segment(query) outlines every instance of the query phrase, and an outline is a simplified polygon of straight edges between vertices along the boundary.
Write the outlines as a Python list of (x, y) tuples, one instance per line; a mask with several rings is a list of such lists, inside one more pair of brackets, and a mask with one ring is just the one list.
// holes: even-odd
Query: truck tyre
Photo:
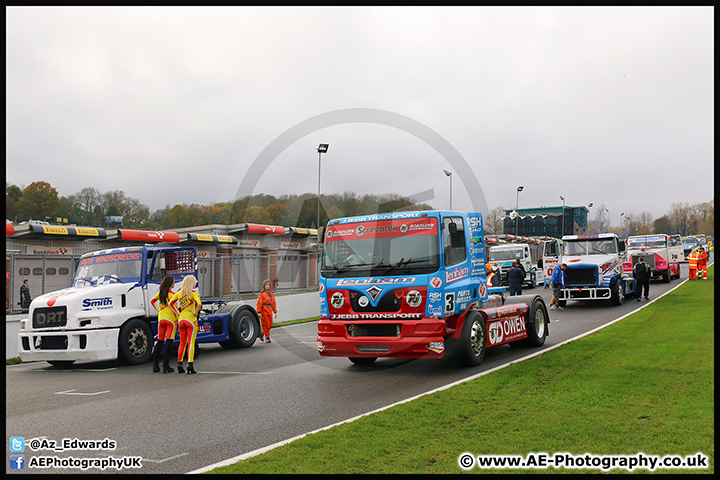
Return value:
[(612, 305), (621, 305), (623, 300), (623, 293), (622, 289), (621, 280), (616, 280), (615, 284), (611, 288), (611, 296), (610, 300)]
[(260, 332), (259, 321), (257, 315), (251, 307), (245, 305), (227, 304), (222, 307), (217, 313), (230, 313), (231, 317), (229, 321), (229, 333), (230, 339), (219, 343), (224, 348), (229, 348), (233, 349), (250, 347), (254, 344)]
[(663, 271), (662, 278), (663, 282), (665, 283), (669, 283), (670, 281), (670, 268), (669, 265), (667, 269)]
[(122, 326), (120, 330), (118, 350), (119, 350), (119, 360), (124, 363), (134, 365), (147, 362), (151, 357), (154, 337), (150, 326), (145, 322), (139, 319), (131, 319)]
[(73, 360), (54, 360), (52, 361), (47, 361), (49, 364), (55, 367), (60, 368), (66, 368), (72, 365), (75, 361)]
[(458, 362), (466, 366), (475, 366), (480, 364), (484, 356), (486, 348), (486, 329), (485, 320), (479, 312), (473, 310), (467, 315), (463, 324), (460, 341), (456, 346), (456, 358)]
[(374, 363), (377, 359), (377, 357), (348, 357), (351, 362), (357, 365), (368, 365)]
[(542, 297), (538, 295), (529, 295), (525, 296), (515, 296), (509, 298), (504, 304), (527, 303), (529, 308), (525, 320), (528, 338), (522, 341), (511, 343), (511, 347), (517, 344), (534, 347), (538, 347), (543, 345), (549, 332), (549, 314), (545, 303)]

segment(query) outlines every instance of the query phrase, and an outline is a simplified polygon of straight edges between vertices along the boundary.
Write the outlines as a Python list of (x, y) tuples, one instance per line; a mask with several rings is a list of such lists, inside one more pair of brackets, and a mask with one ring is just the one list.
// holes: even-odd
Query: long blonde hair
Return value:
[(196, 278), (192, 274), (184, 277), (181, 284), (180, 289), (182, 296), (190, 296), (197, 282)]

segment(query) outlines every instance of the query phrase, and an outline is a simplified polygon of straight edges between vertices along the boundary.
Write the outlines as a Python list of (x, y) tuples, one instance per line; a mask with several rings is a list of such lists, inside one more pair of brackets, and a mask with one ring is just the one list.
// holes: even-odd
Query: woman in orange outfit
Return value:
[(271, 343), (269, 332), (273, 325), (273, 312), (276, 319), (277, 317), (277, 308), (274, 294), (270, 291), (271, 287), (271, 284), (269, 280), (264, 280), (262, 284), (262, 291), (259, 296), (256, 310), (260, 314), (262, 327), (261, 332), (261, 342), (265, 338), (265, 343)]
[(193, 366), (195, 350), (195, 345), (198, 328), (198, 316), (201, 306), (201, 301), (199, 295), (194, 289), (197, 282), (196, 278), (192, 274), (183, 278), (180, 289), (172, 298), (170, 302), (171, 307), (178, 313), (178, 327), (180, 335), (180, 343), (178, 351), (178, 362), (177, 373), (185, 373), (182, 364), (186, 345), (188, 349), (188, 364), (187, 373), (192, 374), (196, 373)]
[(160, 371), (159, 362), (160, 353), (165, 343), (165, 352), (163, 366), (163, 373), (168, 373), (174, 370), (169, 364), (171, 347), (177, 330), (177, 316), (174, 310), (170, 307), (169, 303), (174, 294), (173, 289), (175, 282), (172, 276), (166, 276), (161, 283), (159, 290), (151, 300), (151, 305), (159, 312), (158, 317), (158, 331), (157, 340), (153, 354), (154, 359), (153, 370), (156, 373)]

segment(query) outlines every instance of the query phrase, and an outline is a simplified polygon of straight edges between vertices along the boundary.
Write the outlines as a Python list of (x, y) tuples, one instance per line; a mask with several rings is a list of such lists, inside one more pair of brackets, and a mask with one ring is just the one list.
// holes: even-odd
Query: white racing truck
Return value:
[[(21, 320), (18, 342), (19, 357), (24, 361), (46, 361), (55, 366), (66, 366), (78, 361), (100, 361), (117, 359), (126, 364), (140, 364), (150, 359), (157, 331), (157, 311), (150, 303), (165, 275), (172, 275), (176, 282), (176, 291), (185, 275), (197, 275), (197, 253), (194, 247), (152, 246), (133, 246), (89, 252), (81, 257), (72, 286), (62, 290), (45, 294), (32, 300), (29, 311), (29, 318)], [(241, 302), (210, 301), (204, 302), (198, 322), (197, 343), (217, 342), (225, 348), (244, 348), (253, 345), (260, 332), (259, 318), (254, 308)]]
[(526, 274), (525, 280), (522, 285), (531, 288), (543, 284), (543, 274), (542, 270), (537, 268), (536, 264), (532, 260), (529, 244), (517, 243), (490, 246), (488, 253), (488, 262), (492, 264), (497, 263), (500, 270), (500, 279), (501, 285), (508, 285), (506, 276), (507, 271), (515, 260), (520, 260), (525, 270)]
[(661, 279), (665, 282), (670, 282), (671, 279), (680, 278), (680, 262), (684, 259), (682, 239), (680, 235), (652, 234), (654, 235), (640, 235), (627, 237), (627, 258), (623, 265), (623, 272), (632, 275), (632, 271), (640, 256), (651, 268), (651, 279)]
[(625, 297), (635, 293), (635, 280), (631, 277), (624, 277), (622, 269), (622, 255), (625, 249), (625, 243), (614, 233), (603, 233), (595, 235), (572, 235), (563, 237), (563, 254), (561, 262), (567, 265), (564, 275), (565, 284), (559, 300), (559, 305), (564, 306), (568, 300), (609, 300), (614, 305), (620, 305)]

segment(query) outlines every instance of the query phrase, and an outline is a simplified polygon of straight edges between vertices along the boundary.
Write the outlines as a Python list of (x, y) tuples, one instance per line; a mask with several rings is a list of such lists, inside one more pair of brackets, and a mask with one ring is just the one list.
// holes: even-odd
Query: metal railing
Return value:
[[(198, 257), (198, 291), (202, 300), (213, 299), (235, 300), (251, 298), (259, 294), (263, 280), (268, 279), (274, 282), (273, 290), (277, 293), (290, 293), (316, 291), (318, 286), (317, 273), (311, 279), (311, 272), (319, 272), (318, 264), (311, 270), (312, 256), (307, 254), (275, 254), (271, 255), (254, 254), (223, 257)], [(25, 279), (29, 280), (28, 284), (32, 298), (71, 286), (81, 255), (26, 254), (14, 252), (6, 252), (6, 314), (19, 313), (21, 309), (19, 303), (20, 287)], [(271, 276), (274, 267), (275, 275)]]

